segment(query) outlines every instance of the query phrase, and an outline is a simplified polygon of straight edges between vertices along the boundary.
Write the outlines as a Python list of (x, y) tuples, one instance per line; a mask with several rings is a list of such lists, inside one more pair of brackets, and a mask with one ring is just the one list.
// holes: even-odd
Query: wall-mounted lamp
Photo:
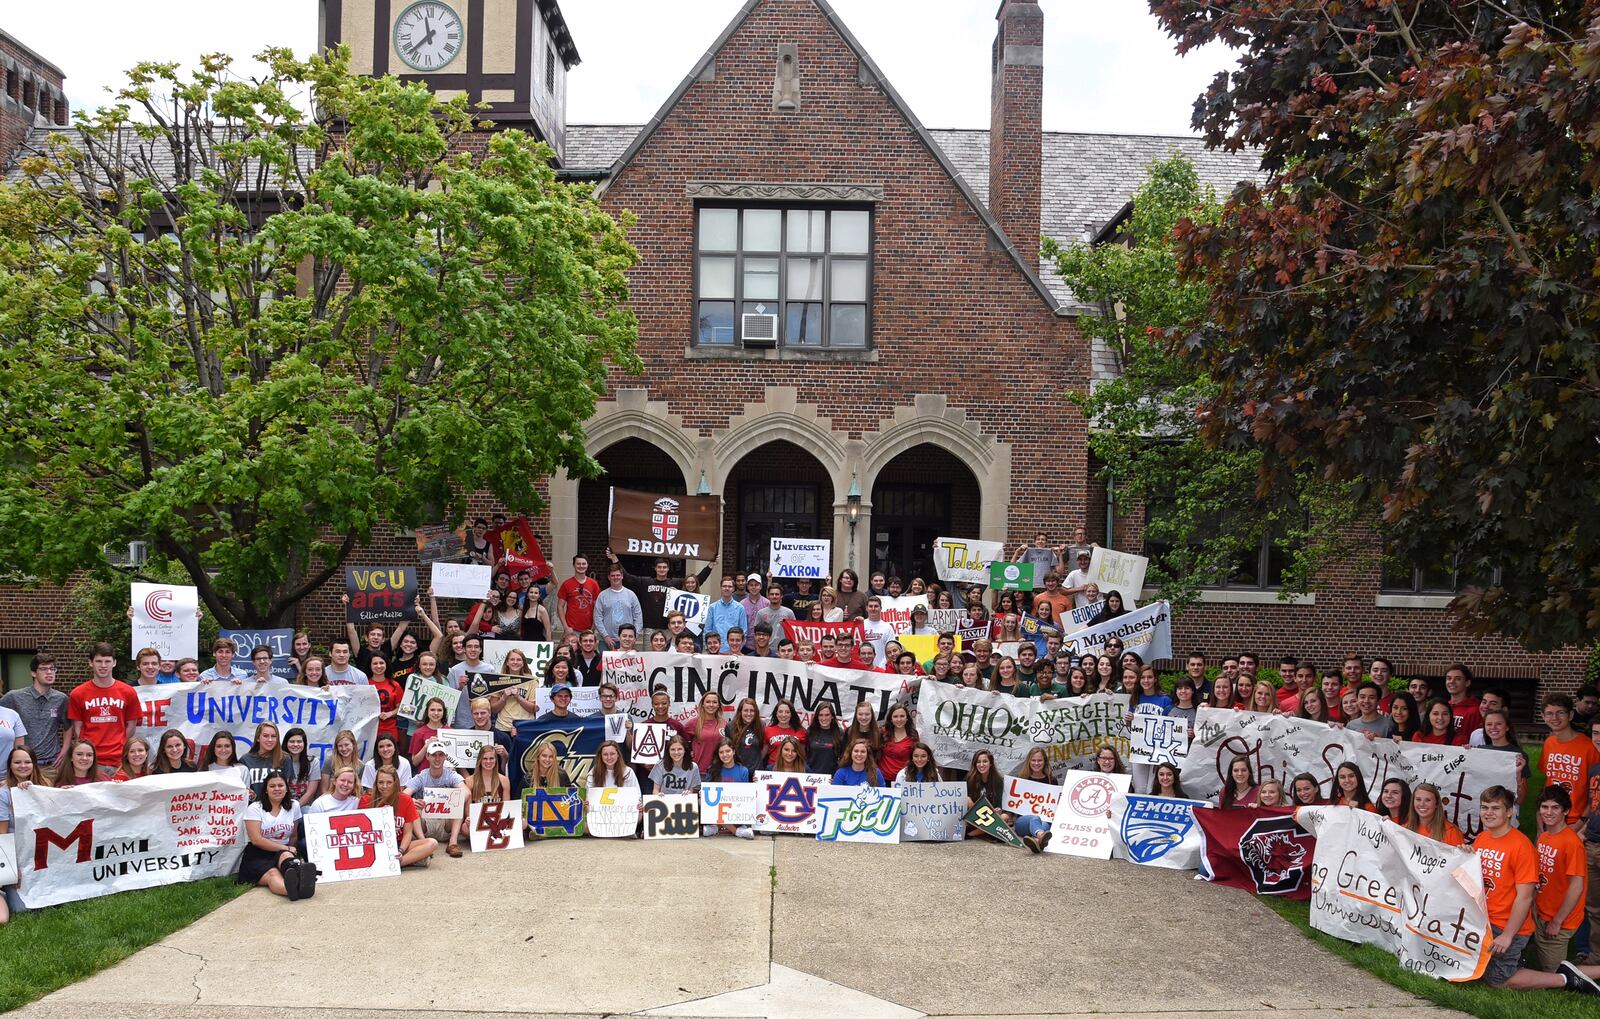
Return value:
[(704, 469), (701, 469), (699, 483), (696, 494), (698, 496), (709, 496), (711, 492)]

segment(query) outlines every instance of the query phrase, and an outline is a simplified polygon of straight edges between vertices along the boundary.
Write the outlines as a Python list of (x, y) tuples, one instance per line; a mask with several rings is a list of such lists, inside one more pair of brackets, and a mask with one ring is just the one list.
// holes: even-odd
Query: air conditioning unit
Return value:
[(146, 563), (148, 558), (148, 543), (139, 539), (128, 544), (128, 556), (129, 564), (133, 566), (140, 566)]
[(744, 313), (741, 317), (741, 339), (746, 347), (771, 347), (776, 345), (778, 316), (774, 314), (752, 313)]

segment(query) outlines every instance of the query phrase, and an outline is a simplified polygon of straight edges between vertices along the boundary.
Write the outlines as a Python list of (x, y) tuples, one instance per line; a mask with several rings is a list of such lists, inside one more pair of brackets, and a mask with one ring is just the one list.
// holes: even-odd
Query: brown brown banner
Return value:
[(721, 501), (719, 496), (671, 496), (612, 488), (609, 529), (611, 549), (616, 554), (707, 560), (714, 558), (720, 542)]

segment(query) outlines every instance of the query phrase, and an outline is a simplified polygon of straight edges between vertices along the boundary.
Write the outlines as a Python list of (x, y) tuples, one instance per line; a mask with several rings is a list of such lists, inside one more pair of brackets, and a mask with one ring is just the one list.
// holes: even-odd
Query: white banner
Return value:
[(897, 784), (902, 793), (903, 804), (902, 811), (901, 840), (907, 842), (938, 841), (962, 841), (965, 835), (964, 816), (967, 809), (965, 782), (902, 782)]
[(447, 677), (439, 676), (435, 679), (429, 679), (413, 672), (407, 678), (402, 701), (398, 709), (399, 716), (417, 722), (424, 721), (426, 704), (437, 697), (443, 704), (445, 721), (453, 720), (462, 692), (442, 681)]
[(147, 647), (153, 647), (167, 660), (198, 657), (198, 594), (195, 586), (134, 583), (129, 586), (132, 612), (132, 636), (130, 657), (136, 657), (138, 652)]
[(1016, 771), (1034, 745), (1044, 746), (1052, 774), (1063, 775), (1075, 767), (1089, 767), (1100, 746), (1111, 745), (1126, 759), (1129, 734), (1124, 720), (1129, 700), (1125, 695), (1100, 695), (1044, 701), (926, 681), (918, 694), (918, 732), (934, 751), (936, 763), (943, 767), (969, 769), (973, 755), (984, 748), (994, 754), (996, 766), (1007, 776)]
[(938, 579), (942, 581), (973, 584), (987, 586), (990, 579), (990, 563), (1004, 558), (1004, 543), (1000, 541), (938, 537), (934, 544), (934, 558)]
[(249, 794), (238, 771), (159, 774), (124, 783), (103, 782), (58, 789), (35, 784), (11, 789), (22, 902), (31, 909), (125, 891), (231, 875), (237, 867), (244, 843), (243, 816)]
[(0, 836), (0, 887), (15, 886), (19, 879), (16, 856), (14, 834), (7, 833)]
[(1131, 722), (1129, 759), (1133, 762), (1152, 765), (1164, 763), (1181, 765), (1188, 752), (1190, 737), (1187, 720), (1183, 717), (1136, 712)]
[(423, 789), (421, 798), (415, 801), (423, 821), (464, 819), (466, 801), (469, 790), (464, 784), (452, 788), (436, 787)]
[(1204, 852), (1203, 833), (1194, 819), (1194, 810), (1210, 809), (1210, 805), (1198, 800), (1167, 798), (1128, 793), (1120, 793), (1113, 797), (1111, 823), (1115, 841), (1112, 856), (1143, 865), (1195, 871)]
[(512, 649), (522, 650), (534, 675), (542, 681), (547, 664), (553, 656), (554, 644), (549, 642), (542, 642), (515, 640), (484, 640), (482, 649), (483, 671), (497, 673), (501, 673), (505, 655)]
[(476, 770), (478, 754), (482, 747), (494, 743), (493, 733), (487, 731), (445, 728), (437, 730), (434, 739), (445, 743), (448, 765), (458, 770)]
[(1131, 775), (1080, 771), (1070, 771), (1065, 778), (1046, 852), (1092, 858), (1109, 859), (1113, 849), (1112, 802), (1117, 793), (1127, 794), (1131, 783)]
[(1137, 607), (1142, 596), (1144, 579), (1149, 562), (1148, 558), (1103, 547), (1095, 546), (1092, 551), (1089, 572), (1089, 580), (1097, 585), (1103, 600), (1110, 591), (1116, 591), (1122, 596), (1124, 607), (1130, 609)]
[(636, 722), (631, 737), (630, 759), (632, 763), (643, 765), (654, 765), (660, 761), (671, 732), (668, 724), (662, 723)]
[(699, 795), (695, 794), (645, 796), (642, 801), (643, 838), (647, 840), (691, 839), (700, 837)]
[(499, 802), (482, 802), (470, 804), (468, 810), (468, 834), (471, 850), (476, 853), (494, 850), (519, 849), (524, 847), (523, 816), (523, 799), (517, 798), (509, 801)]
[(1122, 641), (1124, 651), (1136, 652), (1147, 663), (1172, 658), (1171, 611), (1168, 601), (1156, 601), (1145, 607), (1132, 610), (1107, 622), (1070, 633), (1063, 638), (1062, 650), (1075, 657), (1090, 653), (1101, 654), (1108, 639), (1114, 636)]
[(1376, 945), (1396, 955), (1404, 969), (1454, 982), (1472, 981), (1481, 977), (1491, 957), (1493, 934), (1489, 924), (1480, 858), (1472, 849), (1454, 848), (1381, 819), (1377, 814), (1346, 807), (1316, 806), (1298, 808), (1295, 820), (1316, 838), (1310, 909), (1311, 925), (1317, 930), (1348, 941)]
[(1012, 776), (1005, 779), (1001, 809), (1012, 814), (1038, 816), (1048, 822), (1053, 821), (1061, 794), (1061, 787), (1051, 784), (1027, 780)]
[(587, 791), (586, 818), (588, 833), (592, 836), (604, 838), (631, 838), (639, 827), (641, 796), (639, 789), (599, 788), (591, 786)]
[(919, 606), (926, 609), (929, 603), (926, 595), (906, 595), (896, 598), (885, 595), (880, 597), (882, 619), (890, 624), (897, 634), (909, 633), (912, 626), (911, 614), (913, 609)]
[(717, 782), (704, 782), (700, 791), (701, 802), (700, 809), (702, 824), (737, 826), (754, 825), (765, 803), (765, 785), (752, 782), (733, 783)]
[(435, 562), (432, 566), (431, 585), (433, 596), (441, 598), (458, 598), (478, 602), (485, 598), (493, 583), (492, 566), (466, 563)]
[(264, 684), (219, 682), (166, 684), (133, 687), (141, 700), (142, 715), (136, 733), (154, 748), (166, 728), (177, 728), (195, 749), (203, 748), (214, 732), (226, 731), (234, 735), (240, 757), (251, 749), (257, 725), (266, 721), (278, 725), (280, 741), (291, 727), (306, 730), (309, 753), (321, 763), (332, 751), (334, 739), (341, 730), (350, 730), (357, 737), (359, 757), (370, 760), (377, 732), (380, 709), (377, 690), (367, 685), (343, 685), (325, 688), (309, 687), (276, 680)]
[(795, 579), (828, 580), (831, 570), (831, 541), (827, 539), (799, 539), (774, 537), (770, 541), (769, 571), (774, 578)]
[(887, 844), (899, 842), (903, 803), (901, 790), (897, 787), (845, 786), (824, 785), (818, 789), (817, 803), (820, 819), (816, 838), (820, 841)]
[(674, 612), (679, 612), (684, 615), (687, 629), (698, 636), (703, 630), (711, 599), (709, 595), (673, 589), (667, 592), (664, 608), (664, 615), (669, 615)]
[(756, 783), (765, 786), (763, 809), (757, 816), (756, 830), (765, 833), (804, 834), (815, 835), (821, 820), (817, 815), (816, 797), (818, 789), (830, 782), (831, 776), (807, 773), (771, 772), (757, 772), (754, 776)]
[(304, 816), (307, 857), (318, 868), (318, 882), (326, 883), (398, 876), (400, 872), (399, 851), (393, 810), (386, 808), (310, 814)]
[(1236, 755), (1248, 758), (1257, 781), (1276, 778), (1289, 788), (1295, 775), (1306, 772), (1318, 780), (1324, 797), (1330, 794), (1337, 765), (1349, 760), (1360, 769), (1374, 802), (1384, 781), (1394, 776), (1414, 788), (1418, 782), (1430, 782), (1440, 788), (1446, 818), (1461, 829), (1469, 843), (1479, 831), (1477, 795), (1492, 784), (1516, 789), (1517, 755), (1484, 748), (1464, 748), (1367, 738), (1359, 733), (1289, 716), (1202, 707), (1197, 714), (1195, 738), (1180, 773), (1183, 787), (1191, 797), (1211, 798), (1222, 789), (1222, 776)]

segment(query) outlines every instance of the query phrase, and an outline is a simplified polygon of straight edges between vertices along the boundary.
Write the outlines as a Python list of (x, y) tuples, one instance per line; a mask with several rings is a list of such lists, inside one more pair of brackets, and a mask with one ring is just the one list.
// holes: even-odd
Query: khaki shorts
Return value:
[(1554, 939), (1545, 935), (1545, 923), (1539, 922), (1532, 937), (1532, 963), (1536, 968), (1548, 972), (1554, 972), (1560, 963), (1567, 959), (1571, 940), (1576, 932), (1575, 929), (1562, 929)]

